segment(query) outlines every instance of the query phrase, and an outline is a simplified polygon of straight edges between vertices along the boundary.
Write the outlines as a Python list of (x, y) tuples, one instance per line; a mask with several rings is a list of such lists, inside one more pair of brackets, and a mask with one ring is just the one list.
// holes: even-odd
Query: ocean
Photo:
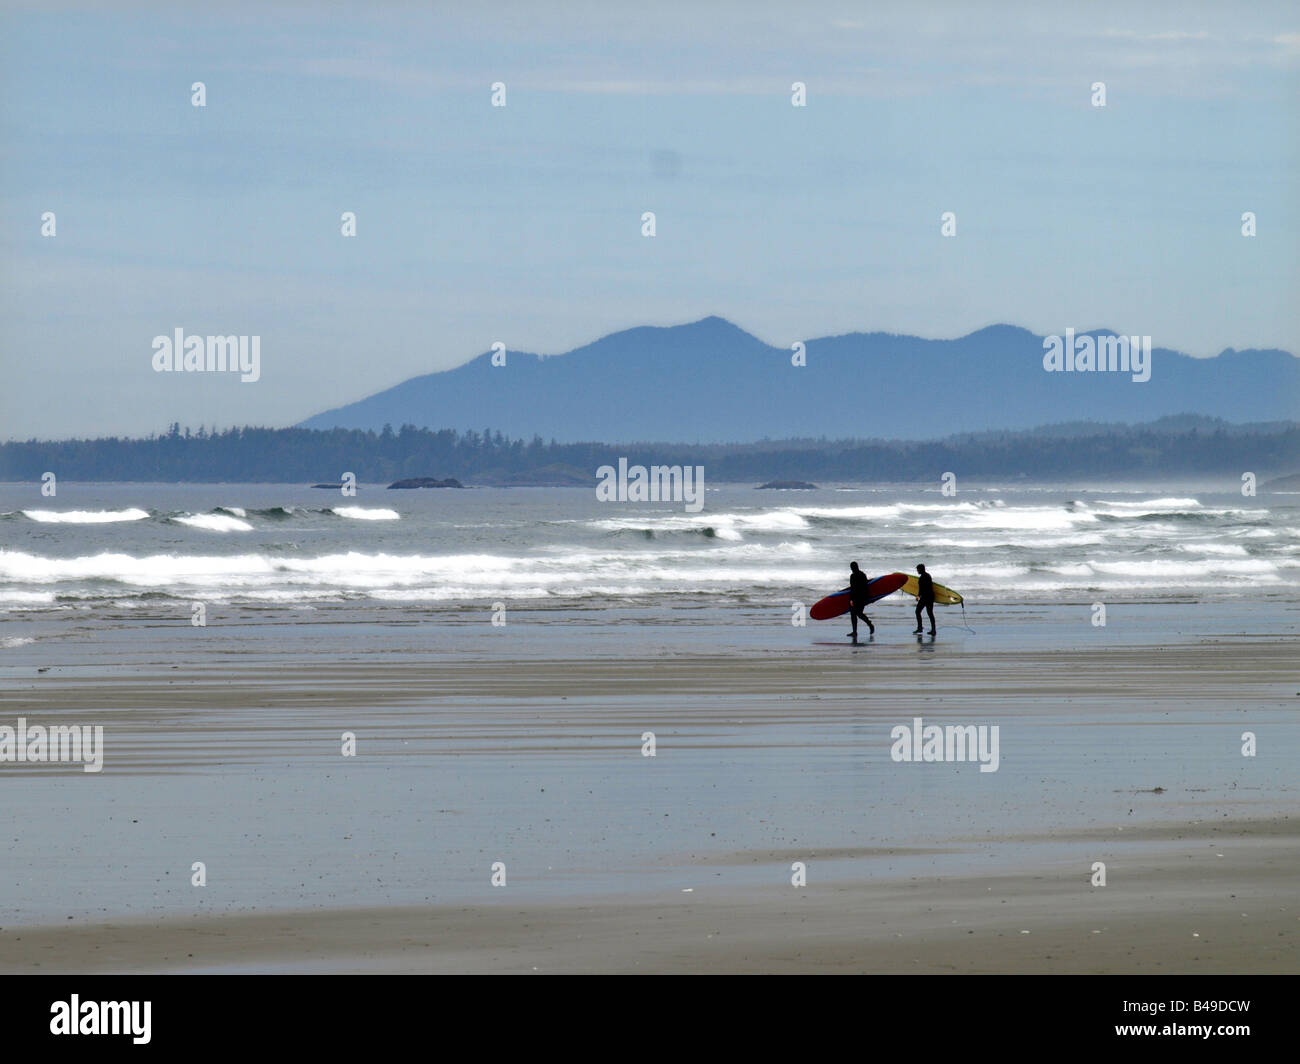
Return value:
[(885, 487), (776, 491), (727, 486), (707, 489), (705, 510), (693, 514), (671, 504), (600, 503), (589, 490), (553, 488), (389, 490), (363, 484), (355, 497), (293, 485), (65, 485), (57, 499), (42, 499), (34, 485), (0, 485), (0, 604), (5, 646), (13, 647), (27, 624), (77, 625), (188, 617), (193, 601), (213, 608), (251, 606), (300, 611), (360, 611), (373, 618), (488, 611), (494, 603), (582, 611), (621, 607), (787, 608), (845, 587), (850, 559), (874, 576), (925, 562), (937, 580), (965, 595), (968, 613), (986, 605), (1143, 602), (1198, 603), (1293, 600), (1300, 585), (1300, 495), (1253, 498), (1218, 492), (1120, 487), (980, 487), (947, 499), (935, 491)]

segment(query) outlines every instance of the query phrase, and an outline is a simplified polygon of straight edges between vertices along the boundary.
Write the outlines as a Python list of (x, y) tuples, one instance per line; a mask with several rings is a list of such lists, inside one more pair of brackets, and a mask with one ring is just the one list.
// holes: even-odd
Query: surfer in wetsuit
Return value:
[(859, 568), (858, 564), (855, 560), (851, 564), (850, 587), (851, 621), (853, 630), (850, 634), (856, 643), (859, 618), (868, 626), (870, 633), (874, 635), (874, 625), (862, 611), (870, 598), (868, 587), (868, 578)]
[(916, 628), (913, 634), (920, 634), (922, 630), (922, 609), (927, 611), (930, 623), (929, 635), (935, 635), (934, 601), (935, 602), (932, 577), (926, 572), (925, 564), (919, 564), (915, 567), (919, 575), (918, 584), (917, 604), (915, 608)]

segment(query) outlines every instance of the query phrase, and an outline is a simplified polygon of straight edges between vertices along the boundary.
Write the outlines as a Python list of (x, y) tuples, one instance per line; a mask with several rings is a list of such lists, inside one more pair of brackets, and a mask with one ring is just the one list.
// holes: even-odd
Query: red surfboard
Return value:
[[(809, 615), (816, 620), (830, 619), (850, 611), (851, 603), (849, 587), (823, 598), (813, 605)], [(902, 573), (890, 573), (870, 580), (867, 585), (869, 594), (868, 605), (900, 589), (908, 578)]]

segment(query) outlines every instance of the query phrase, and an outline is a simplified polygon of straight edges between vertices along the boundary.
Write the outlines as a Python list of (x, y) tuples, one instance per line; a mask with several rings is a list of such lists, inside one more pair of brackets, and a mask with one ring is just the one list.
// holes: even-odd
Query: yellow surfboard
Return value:
[[(938, 583), (933, 583), (933, 587), (935, 603), (940, 605), (957, 604), (963, 604), (962, 595)], [(906, 577), (905, 582), (899, 590), (914, 597), (919, 597), (918, 577), (916, 575), (898, 574)]]

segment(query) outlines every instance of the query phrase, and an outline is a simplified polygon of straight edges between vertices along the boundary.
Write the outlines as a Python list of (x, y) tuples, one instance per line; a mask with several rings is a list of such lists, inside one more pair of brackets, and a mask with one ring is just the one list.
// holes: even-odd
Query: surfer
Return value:
[(920, 634), (922, 630), (922, 612), (923, 608), (928, 613), (930, 624), (929, 635), (934, 636), (935, 632), (934, 604), (935, 600), (932, 577), (927, 573), (925, 564), (918, 564), (915, 569), (919, 575), (918, 581), (917, 604), (915, 608), (916, 626), (913, 634)]
[(851, 620), (853, 630), (850, 634), (855, 644), (857, 640), (858, 619), (860, 619), (868, 626), (870, 633), (874, 635), (874, 625), (863, 611), (870, 598), (867, 576), (859, 569), (858, 563), (854, 560), (851, 564), (850, 586)]

